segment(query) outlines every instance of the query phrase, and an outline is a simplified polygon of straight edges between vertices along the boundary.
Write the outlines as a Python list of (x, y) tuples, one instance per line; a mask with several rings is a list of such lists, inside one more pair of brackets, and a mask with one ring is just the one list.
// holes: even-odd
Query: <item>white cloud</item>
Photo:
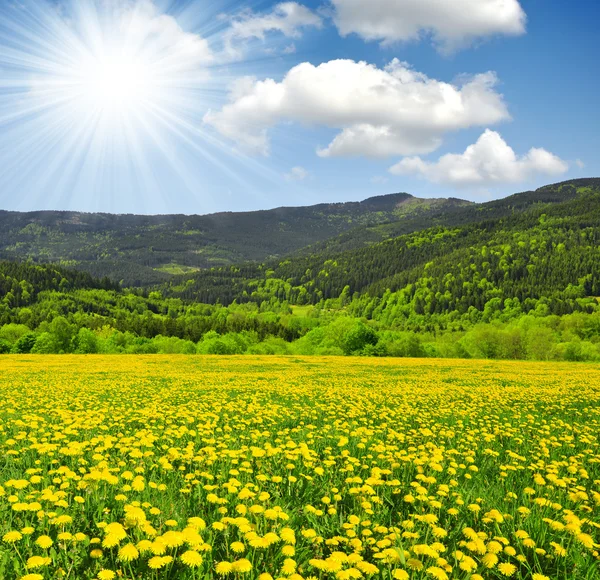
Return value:
[(214, 56), (206, 39), (195, 34), (184, 31), (174, 17), (159, 12), (157, 6), (150, 0), (140, 0), (134, 5), (121, 2), (116, 9), (121, 13), (118, 33), (122, 39), (124, 36), (128, 47), (142, 46), (146, 47), (145, 58), (160, 60), (163, 68), (171, 73), (184, 70), (189, 72), (192, 68), (206, 64), (212, 61)]
[(575, 163), (579, 169), (584, 169), (586, 166), (584, 162), (580, 159), (576, 159)]
[[(293, 2), (284, 2), (274, 6), (270, 12), (257, 14), (247, 10), (243, 12), (232, 20), (230, 28), (224, 34), (225, 53), (231, 58), (240, 58), (244, 52), (237, 43), (254, 39), (264, 40), (267, 33), (277, 32), (289, 38), (297, 38), (301, 37), (303, 29), (310, 27), (318, 28), (322, 27), (322, 18), (303, 5)], [(287, 54), (291, 46), (295, 52), (293, 43), (283, 51)]]
[(339, 133), (328, 146), (317, 151), (321, 157), (348, 156), (381, 157), (430, 153), (440, 146), (443, 136), (448, 132), (475, 126), (485, 126), (510, 118), (502, 95), (495, 91), (497, 80), (495, 73), (489, 72), (463, 79), (462, 84), (452, 84), (429, 78), (396, 59), (383, 69), (367, 63), (348, 60), (334, 60), (315, 66), (309, 63), (303, 63), (291, 69), (282, 81), (245, 79), (236, 83), (230, 95), (230, 102), (219, 111), (209, 111), (204, 118), (205, 122), (249, 152), (267, 155), (269, 151), (268, 129), (284, 121), (292, 121), (338, 129)]
[(525, 33), (526, 15), (517, 0), (368, 0), (331, 0), (335, 8), (334, 19), (341, 35), (356, 33), (366, 40), (388, 43), (416, 40), (425, 35), (431, 35), (435, 43), (445, 51), (452, 51), (464, 46), (476, 39), (497, 35), (517, 35)]
[(286, 180), (291, 181), (304, 181), (308, 178), (310, 174), (305, 168), (300, 166), (296, 166), (291, 169), (290, 172), (285, 174)]
[(432, 182), (459, 187), (484, 187), (492, 185), (523, 182), (536, 176), (555, 176), (565, 173), (568, 169), (568, 164), (557, 156), (542, 148), (532, 148), (523, 157), (518, 157), (513, 150), (497, 132), (488, 129), (479, 138), (475, 144), (471, 145), (461, 154), (448, 154), (443, 156), (436, 162), (428, 162), (418, 157), (406, 158), (390, 168), (390, 173), (398, 175), (419, 175)]

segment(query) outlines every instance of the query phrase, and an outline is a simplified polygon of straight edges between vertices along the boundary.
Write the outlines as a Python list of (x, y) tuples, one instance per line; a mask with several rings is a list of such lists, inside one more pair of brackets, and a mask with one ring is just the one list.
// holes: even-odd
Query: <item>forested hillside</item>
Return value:
[(265, 211), (192, 215), (141, 216), (45, 211), (25, 213), (0, 211), (0, 259), (52, 262), (86, 271), (98, 277), (108, 276), (128, 286), (143, 286), (168, 280), (173, 276), (216, 266), (277, 258), (359, 226), (401, 221), (408, 219), (424, 224), (433, 216), (442, 214), (448, 209), (469, 206), (469, 202), (452, 199), (417, 199), (405, 193), (369, 198), (362, 202), (330, 204), (293, 208), (281, 208)]
[[(585, 360), (600, 360), (600, 179), (562, 183), (487, 204), (452, 209), (419, 228), (417, 215), (379, 226), (355, 228), (355, 240), (347, 245), (345, 234), (278, 260), (207, 269), (146, 288), (124, 289), (115, 282), (53, 265), (0, 263), (0, 352), (147, 352), (365, 354), (388, 356), (448, 356)], [(411, 230), (383, 241), (373, 239), (397, 228)], [(391, 199), (376, 199), (375, 203), (389, 203)]]
[[(260, 302), (273, 296), (297, 304), (315, 304), (344, 294), (344, 300), (361, 298), (382, 299), (388, 290), (401, 292), (416, 314), (466, 313), (472, 307), (482, 311), (489, 300), (517, 299), (529, 311), (544, 296), (551, 304), (551, 311), (559, 315), (579, 308), (578, 298), (599, 295), (600, 180), (581, 180), (542, 189), (465, 210), (464, 225), (443, 226), (439, 225), (352, 250), (335, 253), (326, 250), (269, 264), (210, 269), (182, 279), (164, 289), (168, 294), (208, 302), (254, 301)], [(457, 213), (452, 218), (456, 225)]]

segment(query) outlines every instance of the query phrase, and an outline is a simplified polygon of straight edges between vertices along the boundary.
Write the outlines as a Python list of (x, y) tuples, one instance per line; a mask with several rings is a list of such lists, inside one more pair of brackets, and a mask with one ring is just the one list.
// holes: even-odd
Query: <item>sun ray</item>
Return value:
[[(243, 68), (240, 63), (223, 62), (215, 53), (225, 23), (217, 23), (218, 7), (213, 4), (202, 13), (202, 5), (183, 4), (170, 14), (171, 4), (147, 0), (27, 0), (0, 9), (0, 152), (5, 163), (0, 168), (0, 196), (17, 191), (27, 192), (19, 201), (26, 206), (74, 207), (85, 197), (84, 207), (110, 209), (115, 196), (128, 196), (126, 208), (171, 207), (172, 178), (178, 179), (188, 192), (189, 206), (202, 208), (201, 197), (207, 202), (210, 194), (203, 190), (203, 175), (189, 161), (190, 155), (196, 156), (201, 166), (248, 191), (246, 176), (250, 170), (276, 182), (280, 176), (259, 161), (249, 159), (202, 124), (207, 109), (220, 106), (228, 93), (229, 85)], [(185, 163), (174, 150), (184, 147), (189, 162)], [(193, 20), (193, 29), (184, 25)], [(211, 31), (206, 36), (197, 30)]]

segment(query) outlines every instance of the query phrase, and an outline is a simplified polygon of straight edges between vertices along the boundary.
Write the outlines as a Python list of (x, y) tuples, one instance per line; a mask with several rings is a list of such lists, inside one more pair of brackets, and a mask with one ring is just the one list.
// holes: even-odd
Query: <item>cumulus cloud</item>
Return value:
[(497, 78), (493, 71), (462, 79), (461, 84), (452, 84), (432, 79), (395, 59), (383, 70), (369, 63), (349, 60), (334, 60), (315, 66), (309, 63), (303, 63), (291, 69), (282, 81), (245, 79), (236, 82), (230, 94), (230, 102), (219, 111), (208, 111), (203, 120), (250, 153), (269, 155), (268, 130), (281, 122), (292, 121), (338, 129), (339, 133), (328, 146), (318, 150), (321, 157), (348, 156), (385, 157), (395, 155), (410, 155), (430, 153), (439, 147), (443, 136), (448, 132), (475, 126), (485, 126), (510, 118), (502, 96), (495, 89)]
[(542, 148), (532, 148), (525, 156), (518, 157), (512, 149), (497, 132), (488, 129), (479, 138), (475, 144), (471, 145), (461, 154), (448, 154), (443, 156), (436, 162), (428, 162), (418, 157), (405, 158), (389, 169), (391, 173), (397, 175), (419, 175), (432, 182), (461, 188), (490, 186), (500, 184), (519, 183), (537, 176), (558, 176), (568, 171), (568, 164), (557, 156)]
[(322, 18), (308, 8), (295, 2), (284, 2), (274, 6), (271, 11), (258, 14), (248, 10), (243, 12), (232, 20), (230, 28), (226, 30), (224, 37), (225, 51), (231, 58), (240, 57), (243, 52), (238, 43), (254, 39), (264, 40), (267, 33), (277, 32), (289, 38), (299, 38), (305, 28), (313, 27), (319, 29), (322, 25)]
[[(152, 0), (139, 0), (135, 5), (125, 2), (115, 3), (115, 11), (121, 16), (116, 20), (119, 34), (122, 38), (126, 38), (128, 47), (144, 47), (146, 59), (160, 60), (163, 68), (171, 73), (185, 70), (189, 71), (195, 67), (205, 65), (213, 61), (214, 57), (207, 40), (196, 34), (184, 31), (175, 18), (167, 14), (161, 13)], [(108, 33), (115, 33), (114, 29)]]
[(296, 181), (298, 182), (306, 180), (310, 174), (305, 168), (300, 166), (296, 166), (291, 169), (290, 172), (285, 174), (286, 180), (291, 181)]
[(366, 40), (388, 43), (417, 40), (424, 35), (430, 35), (438, 46), (444, 51), (453, 51), (470, 43), (475, 39), (498, 35), (519, 35), (525, 32), (526, 14), (517, 0), (370, 0), (331, 0), (335, 9), (334, 19), (341, 35), (356, 33)]

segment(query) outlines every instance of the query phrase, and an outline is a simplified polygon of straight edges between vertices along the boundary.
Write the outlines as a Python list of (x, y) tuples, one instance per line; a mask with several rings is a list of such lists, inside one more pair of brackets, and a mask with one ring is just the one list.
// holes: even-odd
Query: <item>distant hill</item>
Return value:
[(149, 216), (57, 211), (19, 212), (0, 211), (0, 259), (51, 262), (86, 271), (98, 277), (107, 276), (128, 286), (145, 286), (166, 281), (178, 274), (186, 274), (202, 269), (246, 262), (276, 259), (355, 228), (410, 220), (423, 226), (434, 216), (473, 205), (469, 202), (455, 199), (420, 199), (404, 193), (369, 198), (361, 202), (322, 204), (306, 207), (283, 207), (271, 210), (239, 213), (230, 212), (207, 215), (177, 215)]
[[(304, 234), (309, 226), (340, 231), (323, 223), (340, 221), (360, 224), (352, 229), (280, 257), (189, 271), (186, 274), (162, 274), (168, 278), (145, 288), (124, 288), (110, 280), (55, 264), (0, 261), (0, 352), (201, 352), (227, 355), (241, 353), (368, 354), (378, 356), (476, 356), (481, 358), (538, 358), (555, 360), (600, 360), (600, 179), (568, 181), (483, 204), (423, 202), (409, 196), (385, 196), (360, 203), (261, 212), (261, 219), (272, 220), (275, 212)], [(61, 236), (50, 228), (32, 220), (23, 228), (49, 228), (35, 236), (30, 234), (42, 250), (45, 236), (76, 253), (76, 242), (92, 235), (87, 224), (71, 223), (62, 214)], [(106, 216), (106, 221), (114, 225), (147, 220), (139, 233), (130, 225), (129, 237), (150, 239), (153, 225), (163, 232), (165, 217)], [(128, 273), (133, 266), (142, 274), (153, 267), (131, 261), (122, 267)], [(388, 218), (392, 221), (360, 226), (362, 220)], [(228, 217), (239, 224), (245, 224), (244, 216), (230, 213)], [(47, 245), (54, 251), (62, 246)], [(299, 215), (309, 215), (304, 223)]]
[(162, 288), (166, 294), (200, 302), (267, 301), (273, 297), (297, 304), (316, 304), (346, 292), (348, 299), (362, 295), (378, 299), (391, 292), (407, 289), (410, 308), (418, 313), (465, 312), (471, 307), (483, 310), (488, 301), (496, 298), (501, 301), (516, 298), (521, 302), (530, 299), (532, 304), (541, 296), (561, 301), (600, 295), (600, 178), (560, 183), (484, 204), (452, 208), (435, 216), (426, 227), (417, 228), (410, 217), (406, 221), (359, 228), (318, 244), (282, 261), (263, 264), (247, 264), (233, 268), (216, 268), (178, 277)]

